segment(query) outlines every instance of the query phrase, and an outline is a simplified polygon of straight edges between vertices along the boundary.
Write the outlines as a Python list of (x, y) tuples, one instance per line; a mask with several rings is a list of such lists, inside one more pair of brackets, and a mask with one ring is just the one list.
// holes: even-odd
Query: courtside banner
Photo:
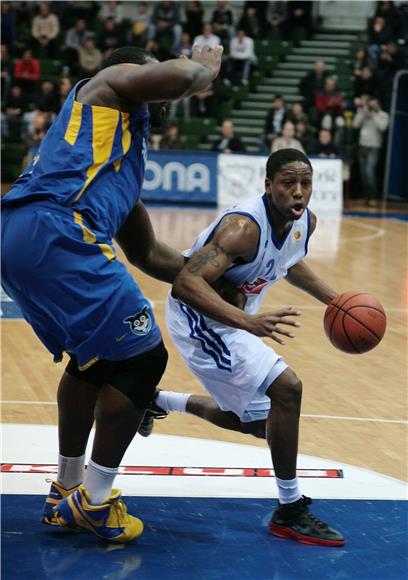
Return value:
[(211, 153), (176, 151), (151, 151), (148, 156), (142, 193), (142, 201), (173, 202), (191, 204), (217, 204), (217, 154)]
[[(264, 192), (265, 171), (267, 156), (256, 156), (228, 154), (219, 154), (218, 159), (218, 176), (217, 180), (218, 190), (218, 206), (222, 208), (230, 207), (251, 197), (258, 196)], [(314, 173), (313, 184), (314, 182), (313, 193), (309, 206), (311, 210), (319, 214), (325, 212), (341, 212), (343, 205), (342, 178), (342, 159), (329, 159), (313, 158), (311, 161)]]

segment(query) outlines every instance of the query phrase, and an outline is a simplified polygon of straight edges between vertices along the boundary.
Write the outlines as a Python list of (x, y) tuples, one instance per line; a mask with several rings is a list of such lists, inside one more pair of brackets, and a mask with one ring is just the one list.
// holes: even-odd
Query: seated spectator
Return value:
[(151, 16), (147, 2), (139, 2), (136, 7), (135, 11), (132, 15), (131, 43), (137, 46), (143, 46), (146, 42), (149, 37), (149, 29), (151, 21)]
[(101, 52), (96, 46), (95, 39), (89, 36), (85, 39), (83, 47), (80, 47), (79, 52), (79, 56), (80, 74), (81, 78), (93, 76), (100, 68), (102, 63), (103, 57)]
[(361, 179), (365, 196), (368, 204), (373, 205), (377, 196), (377, 170), (380, 152), (383, 140), (383, 135), (388, 127), (389, 119), (389, 115), (381, 109), (381, 104), (378, 99), (371, 99), (367, 102), (362, 99), (362, 106), (358, 109), (353, 121), (353, 127), (360, 130), (358, 152), (358, 157)]
[(2, 102), (7, 98), (12, 81), (13, 75), (13, 64), (12, 60), (9, 55), (8, 48), (6, 44), (1, 44), (1, 96)]
[(389, 27), (394, 37), (398, 29), (398, 25), (399, 15), (394, 3), (394, 2), (387, 0), (382, 1), (378, 1), (376, 10), (375, 17), (382, 17), (385, 21), (386, 25)]
[(287, 119), (287, 112), (285, 108), (284, 101), (280, 95), (276, 95), (274, 99), (273, 106), (268, 112), (265, 120), (264, 133), (261, 143), (261, 152), (270, 153), (273, 140), (282, 133), (284, 123)]
[(2, 116), (2, 135), (5, 137), (9, 137), (14, 141), (19, 141), (21, 137), (22, 118), (24, 113), (27, 108), (27, 100), (20, 85), (13, 85), (10, 90), (9, 94), (5, 100), (4, 107), (4, 116)]
[(228, 2), (225, 0), (218, 0), (217, 4), (217, 8), (213, 11), (211, 21), (212, 26), (215, 34), (220, 37), (222, 41), (229, 41), (233, 38), (234, 34), (234, 18), (233, 11), (228, 6)]
[(318, 93), (323, 92), (325, 80), (329, 74), (325, 69), (325, 62), (319, 58), (314, 65), (314, 70), (306, 74), (301, 80), (299, 86), (299, 91), (304, 99), (304, 107), (306, 112), (309, 112), (309, 109), (315, 105), (315, 99)]
[(235, 153), (246, 152), (246, 148), (240, 138), (234, 134), (234, 126), (232, 120), (224, 120), (222, 124), (221, 129), (222, 137), (213, 145), (212, 150), (227, 154), (231, 153)]
[(319, 137), (315, 149), (310, 153), (316, 156), (323, 158), (333, 158), (339, 156), (339, 148), (332, 143), (332, 136), (331, 132), (325, 129), (321, 129), (319, 132)]
[(363, 47), (358, 47), (355, 52), (353, 64), (353, 73), (355, 77), (360, 77), (363, 69), (369, 65), (368, 58), (367, 50)]
[(287, 13), (286, 28), (291, 38), (295, 40), (305, 39), (309, 36), (312, 25), (311, 17), (312, 13), (313, 2), (309, 1), (304, 1), (292, 0), (287, 3)]
[(295, 137), (302, 145), (304, 149), (307, 154), (311, 154), (315, 151), (317, 146), (317, 142), (314, 136), (312, 128), (307, 124), (303, 121), (298, 121), (295, 125)]
[(243, 30), (238, 30), (236, 36), (231, 40), (227, 68), (227, 75), (230, 81), (234, 83), (241, 81), (241, 83), (247, 85), (248, 83), (252, 64), (255, 62), (254, 43), (253, 39), (247, 36)]
[(54, 84), (50, 81), (43, 81), (41, 84), (39, 93), (36, 97), (34, 101), (35, 108), (40, 111), (50, 113), (56, 113), (60, 111), (59, 102), (57, 93)]
[(170, 38), (172, 50), (180, 43), (182, 31), (181, 25), (179, 23), (180, 19), (179, 14), (179, 8), (178, 3), (170, 0), (163, 0), (165, 1), (155, 2), (155, 6), (153, 14), (150, 36), (149, 40), (154, 40), (161, 44), (165, 36), (166, 37)]
[(291, 148), (296, 149), (305, 153), (302, 145), (299, 140), (295, 139), (295, 128), (294, 124), (290, 121), (286, 121), (283, 127), (282, 136), (275, 138), (272, 144), (271, 153), (273, 153), (281, 149)]
[(200, 49), (204, 46), (209, 46), (210, 48), (214, 48), (219, 45), (221, 41), (219, 37), (212, 33), (212, 25), (209, 23), (204, 23), (203, 27), (202, 34), (196, 37), (193, 42), (193, 45), (197, 45)]
[(179, 135), (179, 128), (175, 125), (171, 125), (166, 128), (165, 133), (160, 142), (160, 149), (167, 150), (177, 150), (184, 149), (185, 147), (184, 139)]
[(378, 61), (382, 45), (385, 45), (388, 41), (392, 40), (392, 30), (386, 23), (385, 19), (382, 17), (376, 17), (373, 22), (368, 31), (369, 43), (368, 52), (371, 68), (376, 69), (378, 64)]
[(266, 15), (267, 35), (279, 38), (284, 28), (285, 28), (287, 11), (287, 3), (283, 1), (269, 1), (267, 6)]
[(41, 69), (39, 60), (33, 57), (31, 49), (25, 49), (21, 58), (16, 62), (14, 72), (14, 79), (22, 88), (25, 93), (33, 95), (36, 91), (41, 74)]
[(70, 0), (69, 5), (69, 11), (71, 16), (75, 19), (85, 19), (87, 22), (91, 22), (95, 19), (96, 15), (99, 10), (99, 5), (100, 3), (93, 0)]
[(378, 92), (378, 80), (374, 76), (372, 70), (368, 66), (361, 69), (361, 76), (357, 77), (354, 83), (354, 97), (359, 97), (364, 94), (375, 96)]
[(68, 77), (62, 77), (58, 82), (58, 105), (60, 110), (62, 108), (64, 104), (66, 99), (73, 87), (72, 80)]
[(65, 37), (65, 44), (63, 53), (64, 57), (64, 65), (69, 67), (71, 69), (76, 70), (78, 63), (79, 49), (83, 44), (86, 37), (90, 35), (85, 19), (78, 19), (73, 27), (68, 30)]
[(107, 17), (103, 22), (103, 27), (99, 35), (98, 41), (98, 45), (103, 52), (109, 49), (113, 49), (114, 50), (124, 45), (125, 44), (125, 40), (122, 27), (111, 17)]
[(12, 7), (11, 3), (7, 1), (3, 1), (1, 4), (1, 40), (2, 44), (6, 45), (9, 51), (12, 49), (16, 38), (16, 16), (14, 7)]
[(200, 1), (190, 1), (186, 3), (185, 12), (185, 20), (186, 18), (185, 30), (190, 34), (190, 38), (194, 38), (200, 34), (202, 30), (203, 24), (203, 18), (204, 10)]
[(39, 5), (39, 14), (33, 18), (32, 22), (31, 31), (34, 41), (34, 47), (38, 48), (42, 53), (48, 57), (52, 57), (57, 47), (56, 40), (60, 30), (59, 20), (57, 16), (50, 11), (50, 4), (47, 2), (41, 2)]
[(45, 112), (36, 111), (31, 114), (31, 118), (29, 123), (23, 131), (22, 134), (22, 140), (29, 148), (28, 154), (25, 160), (25, 165), (28, 165), (38, 153), (41, 143), (47, 131), (51, 124), (51, 119)]
[(298, 122), (302, 122), (307, 125), (309, 122), (307, 114), (304, 112), (302, 103), (296, 102), (294, 102), (287, 116), (289, 120), (295, 124), (295, 126)]
[(387, 83), (391, 83), (396, 72), (404, 67), (404, 59), (399, 48), (394, 41), (388, 41), (382, 48), (379, 58), (378, 67), (378, 72), (383, 82)]
[(122, 23), (123, 17), (123, 10), (122, 3), (115, 0), (104, 0), (101, 4), (101, 8), (99, 13), (99, 17), (103, 22), (107, 18), (111, 18), (118, 24)]
[(252, 6), (249, 6), (244, 9), (244, 12), (239, 22), (238, 27), (240, 30), (244, 30), (245, 34), (250, 37), (256, 39), (260, 38), (262, 33), (262, 29), (261, 25), (259, 21), (258, 14), (256, 8)]
[(217, 116), (218, 100), (216, 87), (217, 79), (208, 87), (203, 91), (197, 93), (191, 97), (190, 103), (191, 115), (196, 116), (211, 117), (213, 118)]
[(336, 82), (334, 78), (328, 77), (325, 81), (324, 90), (315, 97), (315, 107), (318, 114), (318, 126), (327, 129), (331, 130), (335, 127), (344, 127), (343, 112), (344, 108), (343, 97), (336, 87)]
[(192, 53), (192, 46), (190, 38), (190, 36), (187, 32), (183, 32), (180, 43), (176, 48), (176, 55), (177, 57), (184, 56), (188, 58), (190, 58)]

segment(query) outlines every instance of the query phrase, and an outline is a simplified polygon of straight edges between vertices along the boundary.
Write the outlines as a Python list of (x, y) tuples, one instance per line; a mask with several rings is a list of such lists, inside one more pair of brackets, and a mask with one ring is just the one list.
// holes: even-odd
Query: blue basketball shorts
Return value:
[(90, 228), (79, 213), (51, 202), (40, 202), (12, 208), (6, 207), (2, 213), (2, 284), (6, 292), (20, 307), (24, 316), (46, 348), (53, 354), (55, 362), (61, 360), (63, 351), (76, 356), (79, 369), (83, 371), (99, 359), (123, 360), (151, 350), (161, 342), (161, 333), (155, 321), (151, 306), (126, 268), (116, 257), (112, 242), (102, 233)]

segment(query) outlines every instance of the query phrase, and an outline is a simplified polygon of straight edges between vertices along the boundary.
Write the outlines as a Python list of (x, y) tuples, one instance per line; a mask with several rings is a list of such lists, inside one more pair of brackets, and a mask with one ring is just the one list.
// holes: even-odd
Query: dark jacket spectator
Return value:
[(124, 45), (125, 41), (123, 31), (121, 25), (116, 23), (112, 17), (107, 17), (103, 23), (103, 27), (101, 31), (99, 36), (98, 45), (104, 53), (107, 49), (115, 49), (120, 47)]
[(238, 29), (243, 30), (250, 37), (256, 39), (260, 38), (262, 32), (262, 28), (258, 16), (258, 14), (255, 7), (250, 6), (245, 9), (243, 14), (240, 20), (238, 25)]
[(10, 2), (5, 1), (1, 3), (1, 42), (7, 46), (10, 51), (13, 47), (13, 45), (16, 38), (16, 20), (15, 11), (12, 7)]
[(329, 158), (338, 157), (340, 152), (338, 147), (332, 143), (332, 135), (330, 131), (325, 129), (319, 130), (319, 138), (317, 142), (314, 150), (309, 153), (319, 157), (325, 158)]
[(325, 69), (325, 64), (323, 60), (317, 60), (314, 66), (314, 70), (306, 74), (300, 81), (299, 88), (300, 93), (304, 98), (304, 107), (307, 112), (311, 107), (315, 105), (315, 101), (316, 95), (322, 92), (324, 88), (325, 81), (329, 73)]
[(355, 77), (361, 76), (362, 68), (369, 66), (368, 54), (364, 47), (358, 47), (355, 52), (353, 64), (353, 73)]
[(4, 108), (6, 114), (15, 117), (21, 117), (25, 111), (27, 107), (27, 100), (20, 86), (18, 85), (12, 86), (9, 94), (5, 101)]
[(265, 13), (267, 29), (270, 32), (276, 32), (284, 29), (286, 25), (287, 9), (287, 3), (282, 1), (269, 1), (267, 5), (266, 14)]
[(203, 19), (204, 11), (202, 5), (200, 1), (195, 0), (187, 2), (185, 9), (185, 14), (186, 22), (185, 29), (189, 34), (192, 39), (197, 36), (201, 33), (203, 25)]
[(271, 148), (272, 142), (276, 137), (282, 133), (283, 126), (288, 117), (282, 97), (279, 95), (275, 95), (273, 106), (268, 112), (265, 121), (262, 148), (265, 152), (269, 152)]
[(221, 129), (222, 137), (213, 145), (212, 150), (217, 151), (224, 153), (233, 153), (246, 152), (246, 147), (238, 136), (234, 135), (234, 126), (231, 120), (224, 120)]
[(219, 0), (217, 3), (217, 8), (213, 12), (211, 20), (211, 24), (213, 25), (213, 32), (223, 40), (231, 39), (234, 33), (233, 25), (234, 21), (234, 16), (232, 10), (228, 6), (228, 2), (225, 0)]
[(375, 14), (375, 17), (381, 17), (385, 19), (386, 24), (391, 30), (394, 34), (398, 27), (398, 21), (399, 17), (398, 12), (393, 2), (388, 0), (377, 2), (377, 6)]
[(307, 36), (312, 24), (311, 19), (313, 2), (300, 0), (292, 0), (288, 2), (287, 19), (287, 28), (292, 37), (297, 31), (301, 30), (304, 31), (305, 36)]
[(184, 149), (185, 147), (184, 141), (182, 137), (180, 137), (178, 127), (175, 125), (171, 125), (166, 129), (164, 137), (160, 140), (160, 149), (167, 150), (177, 150)]
[(378, 81), (375, 77), (372, 70), (367, 66), (361, 70), (361, 75), (355, 79), (354, 86), (354, 97), (359, 97), (363, 94), (373, 96), (379, 94), (379, 88)]
[(13, 64), (12, 60), (9, 55), (8, 49), (6, 44), (2, 44), (1, 47), (1, 95), (2, 101), (6, 99), (12, 82), (13, 74)]
[(176, 50), (176, 56), (180, 57), (181, 56), (185, 56), (190, 59), (192, 52), (192, 45), (191, 41), (190, 36), (187, 32), (183, 32), (180, 44), (177, 45)]
[(50, 113), (57, 113), (59, 110), (59, 105), (58, 96), (55, 87), (52, 82), (48, 81), (44, 81), (41, 83), (40, 92), (36, 97), (34, 101), (35, 107), (40, 111)]

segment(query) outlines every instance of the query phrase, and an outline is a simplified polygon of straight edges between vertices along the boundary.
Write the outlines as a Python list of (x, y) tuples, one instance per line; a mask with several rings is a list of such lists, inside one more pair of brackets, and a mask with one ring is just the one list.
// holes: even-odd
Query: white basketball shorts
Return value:
[(211, 396), (218, 404), (221, 410), (234, 412), (242, 422), (248, 422), (265, 419), (270, 409), (270, 399), (265, 394), (266, 390), (288, 366), (279, 355), (259, 338), (245, 331), (223, 325), (208, 318), (175, 299), (169, 294), (166, 307), (166, 318), (168, 330), (175, 345), (187, 365), (200, 381)]

